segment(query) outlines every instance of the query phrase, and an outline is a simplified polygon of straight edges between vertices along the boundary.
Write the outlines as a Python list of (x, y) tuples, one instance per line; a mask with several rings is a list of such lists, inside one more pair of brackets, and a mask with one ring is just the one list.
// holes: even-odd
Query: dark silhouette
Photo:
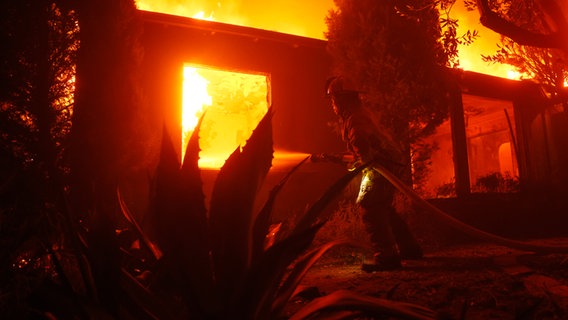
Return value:
[(373, 162), (377, 162), (388, 170), (397, 174), (406, 168), (403, 153), (386, 133), (381, 130), (374, 114), (362, 104), (359, 92), (354, 88), (342, 77), (334, 77), (329, 79), (326, 87), (327, 93), (331, 99), (333, 110), (340, 119), (342, 130), (342, 138), (347, 144), (348, 150), (354, 155), (354, 166), (370, 163), (369, 167), (364, 170), (357, 202), (359, 203), (362, 216), (368, 230), (375, 253), (371, 262), (363, 264), (363, 271), (370, 271), (389, 270), (401, 268), (401, 258), (422, 258), (422, 250), (406, 224), (397, 213), (393, 205), (395, 188), (372, 167)]

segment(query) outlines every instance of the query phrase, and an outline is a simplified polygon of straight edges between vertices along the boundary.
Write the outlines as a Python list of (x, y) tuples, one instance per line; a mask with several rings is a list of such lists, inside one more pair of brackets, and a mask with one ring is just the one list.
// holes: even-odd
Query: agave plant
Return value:
[[(270, 109), (252, 134), (245, 146), (234, 151), (220, 170), (214, 185), (208, 210), (206, 206), (198, 164), (199, 152), (198, 137), (199, 123), (190, 140), (181, 166), (168, 136), (164, 134), (161, 157), (157, 170), (151, 218), (153, 229), (153, 238), (164, 255), (154, 255), (156, 263), (151, 269), (146, 287), (125, 271), (125, 287), (132, 298), (144, 307), (147, 315), (156, 318), (231, 319), (270, 319), (287, 318), (285, 308), (297, 290), (301, 280), (311, 266), (330, 248), (344, 242), (337, 240), (314, 249), (309, 248), (317, 232), (326, 220), (322, 211), (364, 167), (348, 173), (331, 186), (307, 211), (293, 228), (270, 245), (266, 246), (266, 237), (270, 228), (272, 207), (279, 192), (289, 177), (303, 162), (299, 163), (270, 193), (263, 207), (255, 213), (254, 204), (259, 190), (271, 166), (273, 154), (271, 115)], [(391, 314), (416, 319), (430, 319), (435, 314), (427, 309), (369, 297), (363, 298), (353, 293), (342, 291), (326, 297), (320, 298), (298, 311), (296, 319), (325, 315), (328, 310), (350, 310), (355, 308), (364, 314)], [(127, 216), (149, 249), (153, 245), (126, 211)]]
[[(364, 167), (348, 173), (331, 186), (286, 233), (282, 233), (272, 242), (265, 241), (270, 230), (272, 209), (278, 194), (288, 179), (304, 162), (299, 163), (271, 191), (261, 209), (256, 212), (254, 204), (260, 188), (271, 166), (273, 155), (271, 116), (270, 109), (243, 148), (236, 149), (219, 171), (208, 207), (205, 202), (199, 166), (198, 125), (189, 142), (184, 161), (180, 164), (168, 135), (164, 132), (160, 159), (156, 172), (149, 216), (152, 228), (145, 231), (130, 212), (118, 192), (118, 200), (124, 221), (117, 222), (104, 208), (113, 208), (114, 204), (99, 207), (88, 225), (77, 226), (68, 208), (61, 208), (68, 215), (62, 215), (67, 225), (62, 235), (72, 246), (45, 244), (50, 250), (50, 263), (40, 268), (55, 271), (32, 295), (35, 302), (30, 304), (33, 313), (56, 319), (113, 319), (118, 318), (153, 319), (271, 319), (351, 318), (355, 316), (392, 315), (413, 319), (432, 319), (433, 311), (418, 306), (363, 296), (347, 291), (339, 291), (317, 299), (288, 315), (290, 301), (299, 290), (302, 279), (312, 265), (330, 248), (349, 242), (336, 240), (316, 248), (311, 243), (328, 218), (323, 210)], [(139, 244), (139, 249), (134, 249), (133, 243)]]

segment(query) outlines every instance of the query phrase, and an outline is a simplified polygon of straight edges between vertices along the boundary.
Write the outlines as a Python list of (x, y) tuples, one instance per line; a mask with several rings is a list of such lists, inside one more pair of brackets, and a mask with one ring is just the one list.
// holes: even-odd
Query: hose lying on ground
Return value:
[(371, 166), (404, 194), (406, 195), (422, 208), (434, 214), (434, 216), (443, 222), (454, 228), (478, 239), (485, 240), (500, 245), (516, 249), (538, 253), (568, 253), (568, 246), (562, 246), (535, 244), (510, 239), (480, 230), (462, 222), (446, 213), (420, 197), (412, 189), (383, 167), (377, 164)]

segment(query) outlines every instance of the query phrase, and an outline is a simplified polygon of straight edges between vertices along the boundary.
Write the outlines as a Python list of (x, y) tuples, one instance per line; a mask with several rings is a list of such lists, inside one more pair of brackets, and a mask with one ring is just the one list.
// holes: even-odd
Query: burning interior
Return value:
[(238, 147), (242, 147), (268, 109), (270, 98), (269, 76), (265, 74), (256, 74), (221, 70), (202, 66), (186, 65), (183, 68), (183, 85), (182, 108), (181, 153), (182, 159), (190, 136), (198, 122), (199, 118), (203, 117), (200, 133), (200, 146), (201, 150), (199, 164), (200, 168), (221, 168), (228, 156)]
[[(512, 190), (504, 190), (504, 185), (483, 186), (484, 177), (493, 176), (501, 179), (505, 178), (516, 179), (519, 175), (517, 158), (515, 115), (512, 101), (462, 94), (462, 100), (464, 113), (465, 135), (467, 155), (469, 184), (470, 189), (477, 192), (488, 191), (510, 192)], [(427, 182), (426, 188), (432, 197), (456, 196), (453, 191), (443, 187), (453, 184), (455, 179), (453, 143), (450, 120), (446, 120), (427, 141), (435, 147), (431, 159), (431, 171), (436, 174), (431, 174)]]

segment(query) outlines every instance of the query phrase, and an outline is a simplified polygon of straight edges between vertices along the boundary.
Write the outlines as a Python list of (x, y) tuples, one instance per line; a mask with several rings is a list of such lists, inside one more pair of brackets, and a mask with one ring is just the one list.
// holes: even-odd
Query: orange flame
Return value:
[(191, 133), (197, 124), (199, 118), (203, 113), (204, 107), (212, 105), (212, 98), (208, 93), (207, 89), (208, 81), (198, 73), (197, 68), (185, 66), (184, 69), (182, 107), (182, 143), (181, 147), (182, 153), (182, 160), (185, 154), (185, 146), (187, 146)]
[[(213, 12), (217, 21), (232, 24), (245, 26), (325, 40), (324, 33), (327, 29), (325, 18), (330, 10), (335, 8), (333, 0), (306, 1), (302, 0), (277, 0), (273, 1), (257, 0), (250, 0), (245, 7), (240, 1), (230, 0), (221, 1), (205, 0), (192, 1), (182, 4), (173, 0), (140, 0), (136, 2), (139, 9), (208, 20), (213, 20)], [(457, 1), (451, 14), (459, 19), (458, 36), (468, 30), (478, 30), (480, 36), (472, 45), (460, 47), (460, 62), (463, 69), (491, 75), (504, 78), (519, 79), (520, 75), (510, 66), (501, 64), (492, 64), (482, 61), (481, 55), (491, 55), (498, 49), (496, 45), (499, 41), (499, 35), (481, 25), (477, 11), (466, 11), (462, 1)], [(309, 20), (304, 17), (311, 17)]]
[(200, 117), (204, 117), (200, 132), (199, 144), (201, 149), (199, 162), (199, 166), (203, 168), (219, 168), (223, 165), (226, 158), (238, 147), (244, 145), (254, 129), (267, 111), (269, 96), (267, 75), (249, 74), (212, 69), (203, 67), (184, 66), (184, 75), (182, 105), (182, 160), (190, 136)]
[[(197, 0), (181, 4), (174, 0), (137, 0), (138, 9), (208, 20), (215, 20), (226, 23), (292, 34), (325, 40), (324, 33), (327, 29), (325, 18), (329, 11), (335, 8), (332, 0), (305, 1), (301, 0), (277, 0), (273, 1), (253, 0), (244, 7), (239, 1), (233, 0), (216, 1), (210, 0)], [(458, 34), (462, 34), (468, 30), (478, 30), (480, 36), (472, 45), (459, 47), (460, 64), (463, 69), (505, 78), (519, 79), (521, 75), (508, 65), (496, 64), (489, 64), (482, 61), (481, 54), (488, 55), (494, 53), (500, 36), (494, 32), (482, 26), (479, 22), (478, 12), (470, 12), (465, 9), (461, 1), (457, 1), (451, 15), (459, 17), (459, 25)], [(215, 100), (207, 90), (208, 80), (200, 74), (196, 68), (186, 67), (184, 71), (182, 125), (183, 134), (182, 139), (182, 159), (188, 139), (204, 109), (211, 107)], [(219, 161), (219, 155), (212, 156), (213, 150), (208, 154), (202, 145), (202, 156), (200, 160), (200, 166), (215, 167), (222, 165)], [(233, 130), (239, 131), (239, 137), (232, 139), (242, 146), (248, 135), (241, 132), (251, 132), (252, 128), (239, 128), (233, 125), (234, 120), (215, 120), (220, 123), (224, 122), (226, 127), (231, 126)], [(227, 140), (231, 140), (230, 136), (223, 132)], [(249, 126), (254, 127), (256, 118)], [(227, 81), (224, 86), (230, 86)], [(306, 16), (313, 17), (305, 20)], [(219, 135), (218, 131), (212, 135)], [(258, 79), (252, 81), (258, 83)], [(217, 112), (216, 117), (221, 113)], [(206, 165), (206, 161), (211, 164)]]

